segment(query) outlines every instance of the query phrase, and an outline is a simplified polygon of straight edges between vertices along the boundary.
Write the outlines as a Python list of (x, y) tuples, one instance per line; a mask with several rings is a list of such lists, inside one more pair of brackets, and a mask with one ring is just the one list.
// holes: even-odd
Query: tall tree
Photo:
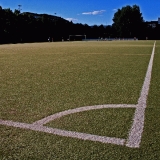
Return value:
[(132, 37), (136, 37), (140, 36), (141, 30), (143, 24), (143, 20), (142, 13), (141, 14), (139, 6), (135, 5), (131, 6), (127, 5), (128, 6), (122, 7), (123, 8), (116, 10), (118, 11), (114, 14), (113, 21), (113, 26), (117, 32), (117, 36), (124, 37), (128, 37), (126, 38)]

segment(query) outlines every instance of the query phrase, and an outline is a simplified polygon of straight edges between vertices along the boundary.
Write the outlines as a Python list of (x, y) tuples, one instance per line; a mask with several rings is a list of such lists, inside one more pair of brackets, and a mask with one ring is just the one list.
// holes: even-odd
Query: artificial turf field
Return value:
[[(34, 122), (50, 115), (70, 109), (86, 106), (109, 104), (136, 104), (140, 95), (141, 90), (152, 51), (154, 41), (112, 41), (108, 42), (85, 42), (43, 43), (4, 45), (0, 45), (0, 56), (1, 86), (0, 119), (26, 123), (30, 124)], [(0, 125), (0, 158), (3, 159), (160, 159), (160, 104), (160, 72), (160, 41), (156, 41), (155, 55), (153, 63), (152, 76), (147, 103), (147, 107), (145, 111), (145, 120), (141, 143), (139, 148), (131, 148), (124, 146), (103, 143), (86, 140), (86, 141), (74, 138), (66, 137), (40, 132)], [(77, 113), (65, 116), (50, 122), (46, 126), (72, 131), (110, 137), (127, 138), (133, 119), (135, 108), (119, 108), (117, 109), (112, 108), (108, 109), (94, 110)]]

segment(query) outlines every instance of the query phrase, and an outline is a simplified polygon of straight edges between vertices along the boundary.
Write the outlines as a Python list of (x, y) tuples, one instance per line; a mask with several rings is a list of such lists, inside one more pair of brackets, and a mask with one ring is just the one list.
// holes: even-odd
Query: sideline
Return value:
[(134, 147), (135, 148), (139, 147), (141, 140), (143, 130), (144, 126), (145, 109), (146, 108), (147, 98), (149, 91), (149, 89), (151, 78), (152, 69), (154, 56), (155, 52), (155, 46), (156, 42), (155, 40), (153, 48), (152, 53), (148, 67), (146, 75), (141, 92), (141, 94), (138, 100), (138, 105), (136, 109), (133, 121), (133, 124), (131, 130), (129, 134), (128, 142), (127, 142), (126, 146), (130, 147)]

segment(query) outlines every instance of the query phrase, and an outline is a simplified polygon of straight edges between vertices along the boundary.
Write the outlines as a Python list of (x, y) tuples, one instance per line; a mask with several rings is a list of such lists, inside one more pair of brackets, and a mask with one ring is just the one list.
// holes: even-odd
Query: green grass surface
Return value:
[(118, 104), (122, 103), (131, 104), (136, 104), (138, 99), (145, 75), (147, 66), (150, 58), (153, 42), (148, 42), (147, 46), (142, 44), (145, 42), (130, 42), (126, 43), (114, 42), (108, 43), (104, 42), (100, 43), (96, 42), (88, 43), (83, 42), (81, 43), (60, 43), (40, 44), (8, 45), (1, 46), (1, 62), (0, 62), (2, 70), (1, 74), (2, 76), (1, 83), (2, 103), (0, 119), (9, 119), (22, 122), (33, 122), (54, 113), (68, 109), (91, 105), (102, 104), (111, 104), (113, 103)]
[[(87, 42), (65, 43), (20, 44), (16, 45), (0, 45), (0, 54), (1, 86), (0, 119), (30, 123), (57, 112), (68, 109), (91, 105), (102, 104), (118, 104), (122, 103), (131, 104), (136, 104), (139, 96), (146, 72), (154, 41), (144, 41), (128, 42)], [(160, 79), (160, 41), (157, 41), (153, 69), (152, 77), (145, 117), (145, 125), (140, 148), (134, 149), (123, 146), (119, 146), (110, 144), (104, 144), (97, 142), (86, 141), (38, 132), (0, 125), (0, 159), (81, 159), (117, 159), (131, 160), (130, 159), (158, 160), (160, 156), (160, 115)], [(66, 116), (47, 124), (54, 127), (95, 134), (109, 136), (114, 136), (118, 138), (126, 138), (132, 121), (134, 109), (103, 109), (101, 110), (89, 111)]]

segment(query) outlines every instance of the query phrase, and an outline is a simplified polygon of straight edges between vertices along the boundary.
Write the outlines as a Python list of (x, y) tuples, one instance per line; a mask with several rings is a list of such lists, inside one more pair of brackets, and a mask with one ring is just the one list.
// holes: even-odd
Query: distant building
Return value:
[(155, 28), (159, 25), (157, 24), (160, 24), (160, 18), (158, 18), (158, 21), (152, 21), (148, 22), (147, 20), (146, 24), (150, 27)]

